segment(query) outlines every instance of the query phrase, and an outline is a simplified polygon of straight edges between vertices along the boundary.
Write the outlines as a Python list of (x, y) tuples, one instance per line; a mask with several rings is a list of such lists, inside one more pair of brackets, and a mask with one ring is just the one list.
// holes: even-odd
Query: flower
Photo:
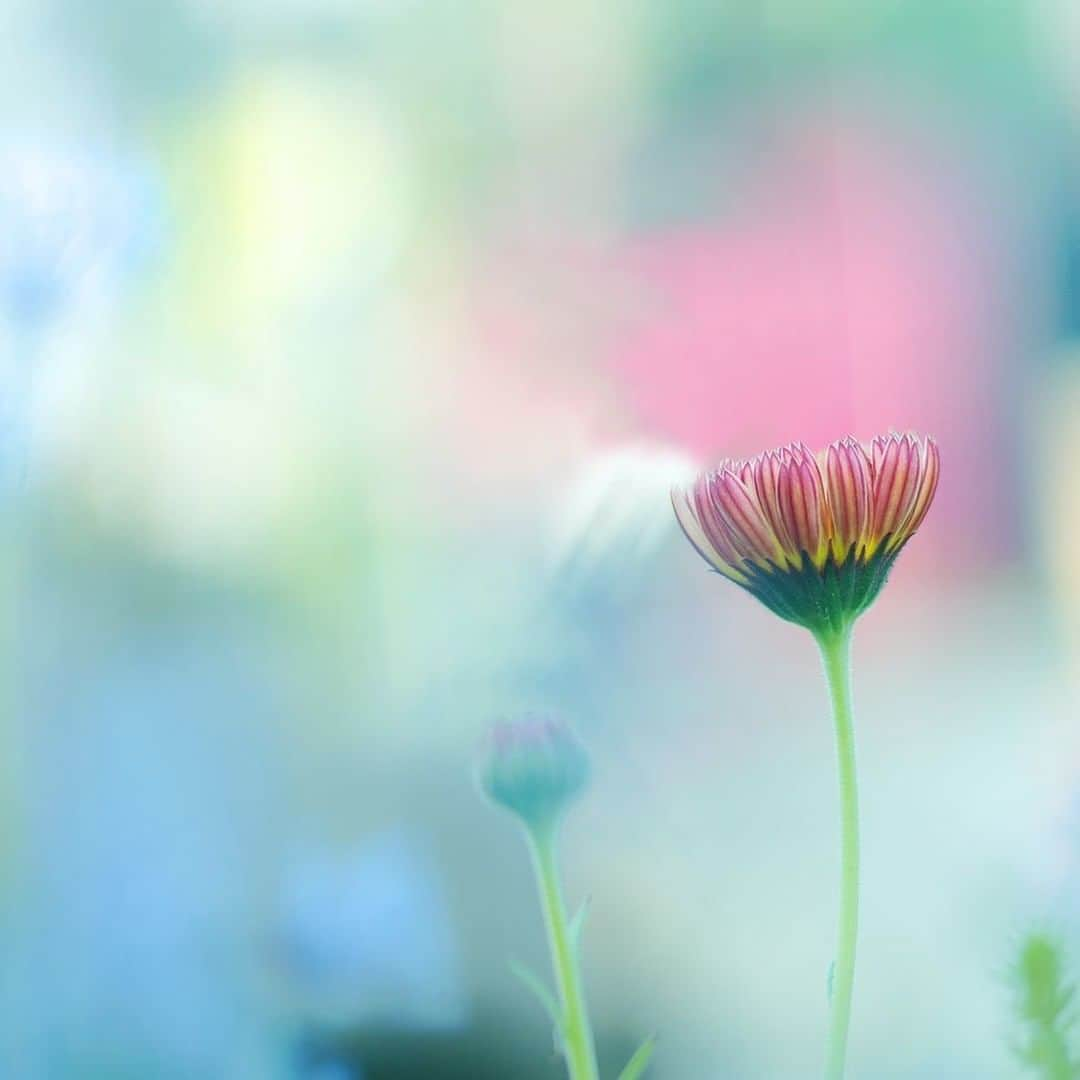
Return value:
[(895, 433), (876, 437), (868, 447), (849, 436), (816, 453), (797, 442), (746, 460), (726, 460), (715, 471), (701, 475), (691, 487), (671, 492), (675, 514), (688, 540), (713, 569), (745, 588), (781, 617), (821, 633), (843, 630), (874, 601), (900, 551), (922, 523), (934, 495), (939, 475), (939, 452), (930, 437)]
[(445, 884), (423, 840), (407, 829), (393, 828), (369, 836), (361, 846), (344, 850), (307, 850), (290, 866), (280, 898), (274, 939), (288, 987), (318, 1028), (328, 1030), (378, 1023), (391, 1014), (397, 1027), (416, 1032), (449, 1030), (465, 1022), (467, 1010), (458, 945), (447, 902)]
[(162, 210), (155, 180), (138, 162), (127, 162), (115, 156), (64, 145), (17, 143), (0, 145), (0, 318), (12, 329), (26, 333), (50, 325), (82, 299), (107, 297), (118, 283), (142, 267), (160, 239)]
[(648, 571), (652, 558), (673, 526), (658, 496), (667, 491), (673, 480), (690, 482), (699, 470), (699, 465), (684, 453), (659, 444), (625, 444), (599, 453), (585, 461), (573, 479), (566, 496), (558, 508), (551, 537), (549, 564), (552, 577), (562, 588), (588, 597), (586, 602), (596, 596), (616, 601), (625, 600)]
[(588, 757), (583, 745), (569, 725), (559, 718), (543, 715), (527, 715), (521, 718), (497, 723), (493, 730), (479, 772), (479, 785), (490, 799), (520, 817), (528, 827), (544, 827), (553, 824), (566, 806), (583, 791), (588, 781), (590, 771)]

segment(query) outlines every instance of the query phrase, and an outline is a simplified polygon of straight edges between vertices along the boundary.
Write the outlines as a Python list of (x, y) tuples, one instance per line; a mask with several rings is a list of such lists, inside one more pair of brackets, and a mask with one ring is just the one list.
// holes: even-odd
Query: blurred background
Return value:
[(1080, 9), (1070, 0), (510, 0), (1, 0), (0, 5), (0, 935), (0, 1074), (18, 1080), (541, 1079), (563, 1076), (545, 1016), (508, 970), (511, 956), (546, 972), (542, 925), (521, 836), (473, 790), (473, 751), (494, 716), (551, 707), (571, 716), (593, 750), (597, 779), (565, 830), (564, 869), (570, 898), (593, 897), (583, 962), (607, 1077), (645, 1034), (659, 1032), (656, 1080), (795, 1080), (819, 1072), (834, 926), (838, 836), (831, 722), (813, 641), (708, 572), (672, 526), (668, 486), (721, 456), (912, 427), (938, 436), (945, 468), (935, 508), (855, 639), (856, 699), (863, 790), (864, 902), (850, 1075), (878, 1080), (1017, 1077), (1009, 970), (1020, 937), (1034, 925), (1063, 935), (1080, 972), (1080, 429)]

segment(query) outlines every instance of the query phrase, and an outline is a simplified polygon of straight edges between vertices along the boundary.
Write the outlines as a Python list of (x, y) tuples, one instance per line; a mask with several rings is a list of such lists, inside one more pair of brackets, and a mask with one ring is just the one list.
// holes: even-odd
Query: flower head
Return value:
[(564, 808), (580, 794), (586, 786), (590, 772), (588, 757), (583, 745), (571, 728), (562, 720), (554, 717), (529, 715), (512, 721), (501, 721), (494, 726), (479, 771), (479, 784), (490, 799), (520, 817), (527, 826), (544, 826), (554, 822)]
[(939, 472), (939, 454), (935, 442), (927, 437), (896, 433), (875, 438), (868, 447), (849, 437), (814, 453), (800, 442), (766, 452), (750, 460), (728, 460), (686, 489), (676, 488), (671, 495), (677, 519), (690, 542), (711, 567), (754, 594), (775, 613), (820, 633), (843, 628), (870, 605), (880, 590), (897, 555), (922, 522), (935, 493)]

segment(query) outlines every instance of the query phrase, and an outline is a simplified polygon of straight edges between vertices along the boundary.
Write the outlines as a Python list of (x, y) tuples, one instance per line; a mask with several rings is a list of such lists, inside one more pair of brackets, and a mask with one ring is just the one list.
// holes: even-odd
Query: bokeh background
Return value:
[(607, 1076), (649, 1031), (660, 1033), (656, 1080), (792, 1080), (818, 1074), (834, 924), (837, 845), (834, 747), (813, 642), (707, 572), (673, 528), (667, 488), (709, 461), (786, 442), (916, 427), (939, 437), (944, 473), (934, 511), (857, 635), (855, 652), (865, 854), (863, 919), (850, 1074), (876, 1080), (1018, 1077), (1009, 967), (1024, 932), (1047, 927), (1080, 946), (1080, 161), (1080, 9), (1069, 0), (6, 0), (0, 3), (0, 477), (3, 493), (0, 772), (0, 1074), (13, 1080), (554, 1079), (562, 1075), (545, 1016), (507, 969), (510, 956), (545, 971), (544, 939), (524, 846), (511, 821), (481, 802), (470, 779), (475, 745), (493, 717), (530, 707), (562, 710), (590, 743), (597, 779), (566, 828), (563, 865), (571, 898), (593, 897), (583, 959)]

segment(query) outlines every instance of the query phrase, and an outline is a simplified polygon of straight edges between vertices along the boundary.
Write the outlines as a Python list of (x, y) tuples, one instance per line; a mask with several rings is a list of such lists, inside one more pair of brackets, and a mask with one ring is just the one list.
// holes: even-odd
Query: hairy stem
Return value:
[(556, 849), (556, 828), (530, 830), (530, 844), (543, 910), (552, 962), (563, 1016), (561, 1032), (570, 1080), (598, 1080), (599, 1075), (593, 1037), (585, 1003), (576, 945), (571, 936), (558, 872)]
[(850, 625), (840, 630), (823, 634), (818, 638), (832, 701), (835, 725), (840, 800), (841, 854), (840, 898), (836, 949), (831, 987), (830, 1018), (825, 1071), (826, 1080), (840, 1080), (844, 1075), (855, 969), (859, 895), (859, 842), (858, 797), (850, 683)]

